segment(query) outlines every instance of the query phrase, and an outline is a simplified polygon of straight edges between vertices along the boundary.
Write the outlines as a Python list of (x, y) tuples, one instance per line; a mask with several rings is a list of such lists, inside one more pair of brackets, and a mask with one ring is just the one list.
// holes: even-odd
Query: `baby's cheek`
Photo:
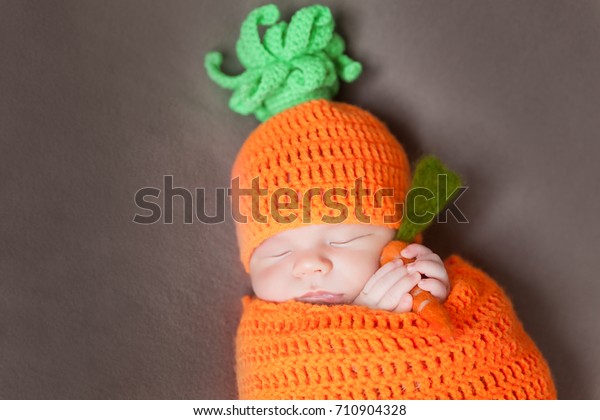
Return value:
[(252, 284), (253, 290), (256, 296), (264, 300), (271, 301), (284, 301), (290, 299), (289, 293), (290, 291), (285, 279), (287, 278), (282, 273), (282, 269), (277, 265), (271, 265), (273, 266), (265, 267), (252, 273), (251, 274)]
[(354, 255), (350, 256), (352, 268), (358, 273), (359, 272), (369, 277), (375, 273), (380, 266), (379, 263), (379, 253), (371, 251), (373, 250), (365, 251), (364, 250), (360, 252), (356, 252)]
[(367, 281), (373, 276), (379, 267), (378, 257), (371, 253), (363, 251), (361, 252), (350, 252), (345, 254), (344, 260), (339, 262), (343, 265), (343, 270), (345, 275), (347, 292), (350, 293), (355, 293), (357, 297), (362, 290)]

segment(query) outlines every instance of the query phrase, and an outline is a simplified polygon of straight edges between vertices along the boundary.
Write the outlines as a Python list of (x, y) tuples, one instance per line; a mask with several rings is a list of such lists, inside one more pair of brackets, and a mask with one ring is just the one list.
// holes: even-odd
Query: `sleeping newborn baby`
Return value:
[[(403, 222), (402, 209), (411, 185), (411, 168), (402, 146), (382, 123), (369, 112), (348, 104), (318, 98), (286, 109), (259, 125), (244, 143), (233, 166), (230, 178), (239, 190), (231, 192), (234, 213), (248, 218), (235, 220), (241, 260), (255, 295), (242, 298), (243, 309), (236, 340), (236, 375), (240, 399), (529, 399), (556, 398), (556, 392), (547, 363), (520, 323), (507, 296), (489, 276), (455, 254), (444, 260), (419, 242), (408, 245), (392, 261), (380, 266), (380, 256)], [(442, 335), (419, 313), (414, 312), (411, 291), (415, 286), (428, 291), (442, 303), (457, 334), (451, 340)], [(416, 259), (405, 265), (400, 258)], [(357, 180), (365, 186), (362, 195)]]
[[(424, 246), (414, 243), (405, 248), (401, 255), (406, 258), (416, 257), (416, 261), (405, 266), (400, 257), (380, 267), (379, 262), (383, 247), (394, 238), (395, 230), (381, 226), (354, 224), (316, 224), (281, 232), (264, 241), (254, 252), (250, 260), (250, 274), (253, 291), (257, 297), (267, 301), (280, 302), (291, 300), (317, 304), (351, 304), (402, 313), (412, 309), (412, 297), (409, 292), (417, 285), (442, 301), (446, 299), (449, 289), (448, 275), (440, 257)], [(422, 274), (428, 278), (422, 280)]]
[[(242, 314), (236, 337), (236, 376), (240, 399), (472, 399), (556, 398), (556, 392), (547, 363), (519, 321), (506, 294), (491, 277), (455, 254), (444, 260), (416, 240), (380, 268), (380, 256), (399, 228), (405, 228), (403, 207), (411, 184), (411, 165), (401, 144), (378, 117), (355, 105), (333, 101), (341, 81), (354, 82), (363, 67), (344, 53), (345, 43), (335, 31), (331, 11), (323, 5), (304, 6), (288, 22), (279, 22), (279, 11), (273, 3), (253, 10), (243, 22), (236, 50), (245, 72), (234, 77), (221, 72), (222, 54), (213, 51), (204, 57), (208, 76), (222, 87), (235, 90), (228, 105), (242, 115), (254, 114), (261, 122), (242, 145), (232, 167), (230, 195), (241, 263), (251, 282), (254, 295), (242, 297)], [(447, 313), (456, 334), (450, 338), (441, 335), (422, 314), (411, 311), (412, 297), (408, 292), (416, 286), (438, 298)], [(399, 257), (417, 259), (406, 266)]]

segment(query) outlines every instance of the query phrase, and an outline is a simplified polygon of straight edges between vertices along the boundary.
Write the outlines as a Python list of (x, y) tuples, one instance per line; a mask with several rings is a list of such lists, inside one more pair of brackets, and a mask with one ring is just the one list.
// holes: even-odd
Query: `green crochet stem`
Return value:
[[(344, 55), (345, 44), (343, 40), (334, 30), (334, 22), (330, 9), (321, 5), (314, 5), (302, 8), (295, 13), (289, 22), (277, 22), (280, 16), (277, 5), (271, 4), (253, 9), (242, 24), (239, 38), (236, 45), (238, 59), (245, 69), (244, 73), (234, 76), (224, 74), (220, 68), (224, 57), (218, 52), (209, 52), (205, 57), (205, 67), (210, 78), (222, 88), (233, 90), (228, 106), (235, 112), (245, 115), (254, 114), (261, 122), (284, 110), (307, 101), (320, 98), (332, 99), (339, 90), (339, 78), (346, 82), (352, 82), (359, 76), (362, 70), (361, 64)], [(261, 40), (258, 25), (269, 26)]]
[(461, 185), (460, 177), (455, 173), (449, 170), (434, 156), (430, 155), (422, 158), (416, 165), (411, 186), (406, 198), (406, 213), (394, 239), (410, 243), (414, 241), (415, 237), (432, 223), (435, 217), (446, 205), (458, 190)]

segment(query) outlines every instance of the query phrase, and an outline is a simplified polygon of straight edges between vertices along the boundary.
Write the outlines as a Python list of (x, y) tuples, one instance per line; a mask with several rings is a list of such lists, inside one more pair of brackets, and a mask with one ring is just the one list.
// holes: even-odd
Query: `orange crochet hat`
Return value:
[[(265, 195), (241, 196), (239, 202), (240, 213), (248, 216), (248, 221), (235, 223), (241, 259), (247, 272), (252, 251), (266, 239), (284, 230), (300, 227), (307, 224), (334, 223), (367, 223), (398, 229), (402, 212), (401, 204), (410, 184), (410, 168), (404, 149), (382, 123), (370, 113), (352, 105), (324, 100), (314, 100), (286, 110), (261, 124), (245, 142), (236, 159), (231, 174), (232, 181), (239, 177), (240, 188), (250, 188), (254, 179), (258, 179)], [(257, 211), (266, 216), (261, 221), (256, 217)]]
[[(207, 54), (205, 63), (209, 76), (221, 86), (235, 90), (229, 105), (235, 111), (245, 115), (252, 113), (262, 122), (243, 144), (231, 171), (232, 189), (231, 197), (241, 260), (247, 273), (252, 252), (266, 239), (280, 232), (310, 224), (333, 223), (366, 223), (397, 229), (401, 223), (404, 197), (410, 187), (410, 165), (402, 146), (383, 123), (369, 112), (356, 106), (331, 100), (339, 88), (338, 77), (348, 82), (355, 80), (362, 70), (361, 65), (343, 54), (344, 44), (340, 36), (334, 32), (334, 22), (329, 8), (319, 5), (306, 7), (297, 11), (289, 23), (277, 22), (279, 15), (276, 5), (266, 5), (253, 10), (243, 23), (237, 47), (238, 57), (247, 70), (239, 76), (227, 76), (220, 71), (222, 55), (214, 52)], [(271, 25), (261, 41), (258, 31), (258, 24)]]

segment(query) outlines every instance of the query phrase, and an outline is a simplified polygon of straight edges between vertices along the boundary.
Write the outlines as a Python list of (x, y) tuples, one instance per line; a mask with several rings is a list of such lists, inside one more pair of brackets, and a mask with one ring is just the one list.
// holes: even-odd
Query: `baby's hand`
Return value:
[[(409, 292), (417, 285), (422, 289), (428, 291), (442, 302), (447, 298), (449, 291), (449, 279), (444, 265), (440, 257), (425, 246), (414, 243), (409, 245), (401, 252), (401, 256), (408, 259), (415, 258), (414, 262), (404, 265), (400, 258), (391, 261), (379, 268), (373, 276), (368, 280), (359, 296), (354, 300), (353, 304), (402, 313), (412, 310), (412, 297)], [(421, 279), (423, 274), (425, 278)]]
[(444, 265), (440, 257), (428, 248), (422, 245), (416, 243), (412, 243), (402, 250), (400, 254), (405, 258), (415, 258), (415, 261), (407, 265), (407, 271), (412, 274), (417, 273), (423, 274), (424, 278), (418, 283), (418, 287), (423, 290), (428, 291), (442, 302), (448, 297), (450, 286), (448, 275)]
[(354, 300), (353, 304), (378, 309), (396, 312), (409, 312), (412, 307), (412, 297), (409, 293), (421, 279), (421, 275), (417, 272), (410, 274), (400, 257), (387, 263), (378, 269), (375, 273), (367, 282), (358, 297)]

